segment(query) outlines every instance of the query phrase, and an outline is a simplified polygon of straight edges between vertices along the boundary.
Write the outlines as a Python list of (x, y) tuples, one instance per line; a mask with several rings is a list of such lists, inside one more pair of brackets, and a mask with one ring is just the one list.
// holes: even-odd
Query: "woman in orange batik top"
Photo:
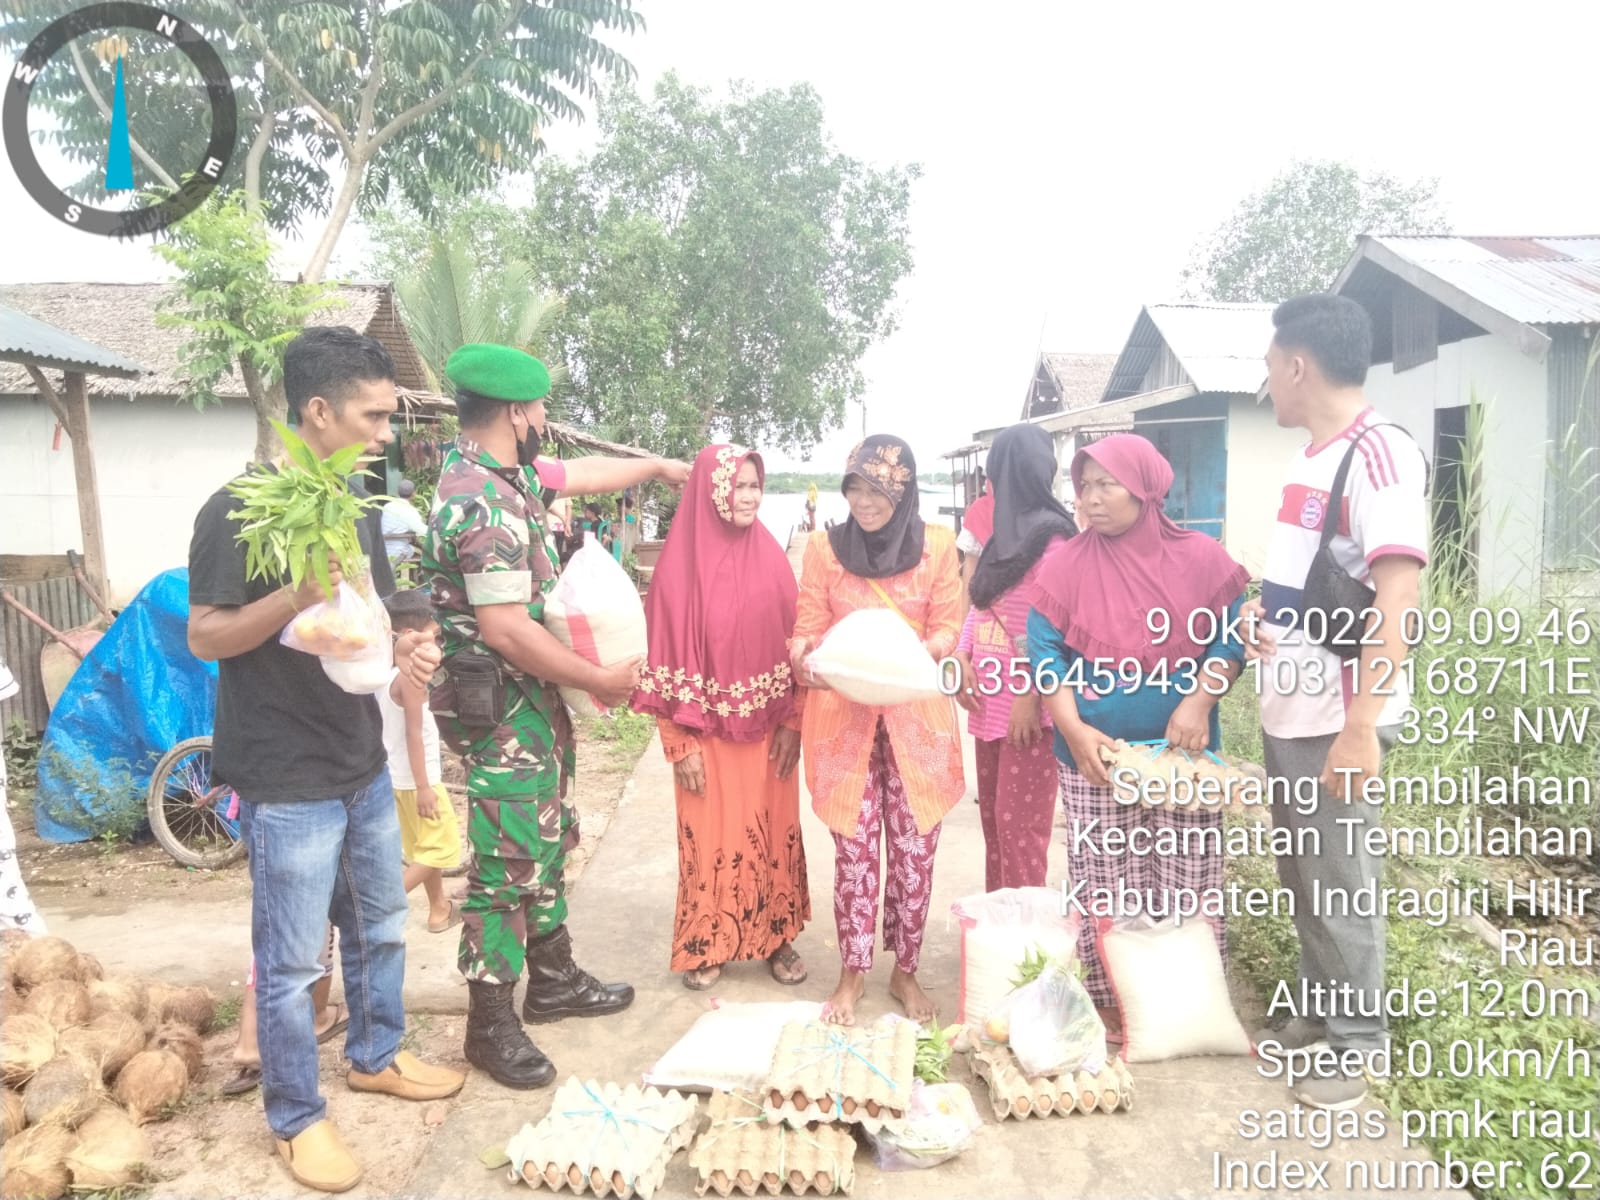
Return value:
[(765, 479), (759, 455), (724, 445), (708, 447), (697, 457), (647, 594), (648, 667), (632, 704), (636, 711), (656, 715), (665, 755), (674, 766), (678, 823), (679, 881), (671, 966), (691, 990), (709, 988), (729, 962), (764, 959), (778, 983), (801, 984), (808, 974), (792, 944), (811, 915), (800, 824), (797, 772), (801, 695), (795, 687), (785, 648), (796, 614), (796, 581), (787, 554), (757, 518)]
[[(852, 702), (807, 676), (800, 678), (808, 689), (802, 736), (807, 781), (815, 810), (834, 835), (836, 850), (834, 905), (842, 963), (839, 983), (824, 1009), (827, 1020), (852, 1025), (875, 949), (880, 885), (880, 842), (886, 842), (888, 874), (884, 903), (884, 941), (897, 958), (889, 989), (913, 1020), (929, 1021), (935, 1008), (915, 977), (931, 895), (932, 866), (942, 818), (965, 792), (961, 750), (953, 703), (945, 697), (880, 708)], [(915, 463), (909, 446), (899, 438), (879, 434), (864, 441), (850, 454), (842, 489), (850, 507), (850, 519), (810, 537), (806, 546), (791, 661), (797, 671), (835, 623), (860, 607), (892, 607), (911, 625), (935, 660), (951, 654), (962, 627), (962, 587), (953, 530), (925, 524), (920, 515)]]

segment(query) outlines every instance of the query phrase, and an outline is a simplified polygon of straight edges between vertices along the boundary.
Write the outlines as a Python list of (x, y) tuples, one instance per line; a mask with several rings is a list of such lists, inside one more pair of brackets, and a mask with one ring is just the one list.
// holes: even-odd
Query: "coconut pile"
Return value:
[(139, 978), (107, 978), (94, 956), (80, 954), (63, 938), (7, 934), (0, 946), (0, 1067), (3, 1076), (3, 1200), (55, 1200), (70, 1191), (110, 1191), (137, 1182), (151, 1151), (141, 1125), (168, 1117), (203, 1071), (202, 1036), (215, 1017), (215, 998), (203, 987), (176, 988)]

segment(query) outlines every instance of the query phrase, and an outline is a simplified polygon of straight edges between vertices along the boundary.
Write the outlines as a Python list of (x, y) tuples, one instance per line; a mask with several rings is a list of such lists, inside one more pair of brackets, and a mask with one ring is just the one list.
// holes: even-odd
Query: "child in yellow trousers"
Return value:
[[(462, 921), (458, 906), (444, 894), (443, 871), (454, 868), (460, 860), (461, 842), (457, 819), (442, 780), (439, 733), (425, 693), (397, 672), (387, 688), (379, 693), (388, 763), (395, 794), (405, 860), (404, 885), (408, 893), (423, 885), (429, 901), (428, 931), (441, 934)], [(397, 591), (386, 603), (395, 634), (416, 629), (436, 638), (439, 631), (428, 596), (417, 588)]]

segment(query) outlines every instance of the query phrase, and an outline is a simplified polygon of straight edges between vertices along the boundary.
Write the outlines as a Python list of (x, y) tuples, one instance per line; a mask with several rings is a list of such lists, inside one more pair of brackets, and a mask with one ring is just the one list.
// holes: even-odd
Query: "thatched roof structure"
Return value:
[[(559, 447), (585, 454), (598, 454), (627, 457), (650, 457), (650, 452), (635, 446), (622, 445), (593, 436), (569, 424), (548, 420), (546, 427), (547, 436)], [(455, 412), (455, 404), (451, 397), (437, 393), (400, 387), (399, 392), (402, 413), (409, 419), (436, 420), (439, 416)]]
[[(126, 357), (147, 368), (147, 373), (133, 379), (89, 378), (89, 394), (123, 398), (176, 397), (185, 390), (179, 352), (188, 335), (183, 329), (161, 327), (156, 319), (159, 304), (176, 289), (171, 283), (130, 283), (75, 282), (0, 285), (0, 303)], [(384, 283), (342, 284), (331, 291), (337, 302), (310, 315), (309, 326), (347, 325), (381, 342), (395, 359), (398, 385), (409, 388), (429, 387), (421, 358), (399, 314), (391, 286)], [(32, 394), (36, 390), (22, 366), (0, 363), (0, 394)], [(218, 381), (215, 390), (220, 399), (246, 399), (246, 391), (235, 371)]]
[[(88, 393), (133, 399), (177, 397), (184, 389), (179, 350), (188, 335), (181, 329), (163, 328), (155, 321), (159, 303), (175, 289), (170, 283), (78, 283), (0, 284), (0, 304), (135, 361), (145, 371), (133, 378), (88, 377)], [(432, 391), (422, 360), (400, 315), (391, 286), (385, 283), (341, 284), (332, 290), (337, 303), (313, 313), (307, 326), (347, 325), (381, 342), (395, 360), (402, 413), (409, 419), (431, 420), (454, 409), (453, 399)], [(547, 433), (557, 445), (576, 452), (641, 457), (649, 452), (597, 438), (572, 426), (552, 420)], [(22, 365), (0, 361), (0, 394), (35, 394), (35, 387)], [(246, 392), (235, 370), (219, 380), (215, 390), (220, 399), (246, 401)]]
[(1100, 402), (1117, 361), (1117, 354), (1057, 353), (1040, 353), (1027, 395), (1021, 419), (1025, 421), (1053, 413), (1074, 411)]

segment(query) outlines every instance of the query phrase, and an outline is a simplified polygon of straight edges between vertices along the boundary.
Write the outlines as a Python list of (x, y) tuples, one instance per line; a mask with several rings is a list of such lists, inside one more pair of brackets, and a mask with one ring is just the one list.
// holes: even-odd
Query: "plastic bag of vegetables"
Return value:
[(1030, 1078), (1081, 1070), (1097, 1073), (1105, 1066), (1105, 1029), (1089, 995), (1068, 964), (1050, 959), (1036, 976), (1016, 989), (993, 1010), (984, 1031), (991, 1040), (1007, 1040), (1022, 1070)]
[(368, 577), (364, 591), (360, 584), (352, 585), (348, 577), (340, 582), (332, 601), (321, 602), (303, 611), (284, 629), (279, 641), (292, 648), (319, 656), (324, 671), (341, 689), (356, 694), (374, 694), (390, 682), (394, 666), (392, 629), (385, 607), (377, 598)]
[(974, 1134), (983, 1125), (967, 1087), (958, 1083), (926, 1084), (920, 1078), (915, 1079), (903, 1119), (887, 1124), (880, 1132), (865, 1134), (874, 1149), (878, 1168), (888, 1171), (930, 1168), (956, 1157), (970, 1145)]
[[(357, 496), (349, 488), (349, 476), (363, 464), (361, 446), (351, 446), (319, 460), (301, 438), (280, 422), (272, 422), (287, 450), (287, 460), (278, 468), (253, 471), (228, 486), (241, 505), (228, 514), (242, 522), (238, 538), (246, 551), (246, 576), (299, 587), (310, 576), (318, 580), (326, 599), (298, 613), (279, 634), (282, 645), (318, 656), (327, 675), (345, 691), (361, 694), (376, 692), (387, 684), (393, 668), (393, 645), (389, 618), (372, 584), (370, 568), (357, 534), (357, 519), (380, 498)], [(338, 562), (343, 578), (335, 586), (329, 563)]]

